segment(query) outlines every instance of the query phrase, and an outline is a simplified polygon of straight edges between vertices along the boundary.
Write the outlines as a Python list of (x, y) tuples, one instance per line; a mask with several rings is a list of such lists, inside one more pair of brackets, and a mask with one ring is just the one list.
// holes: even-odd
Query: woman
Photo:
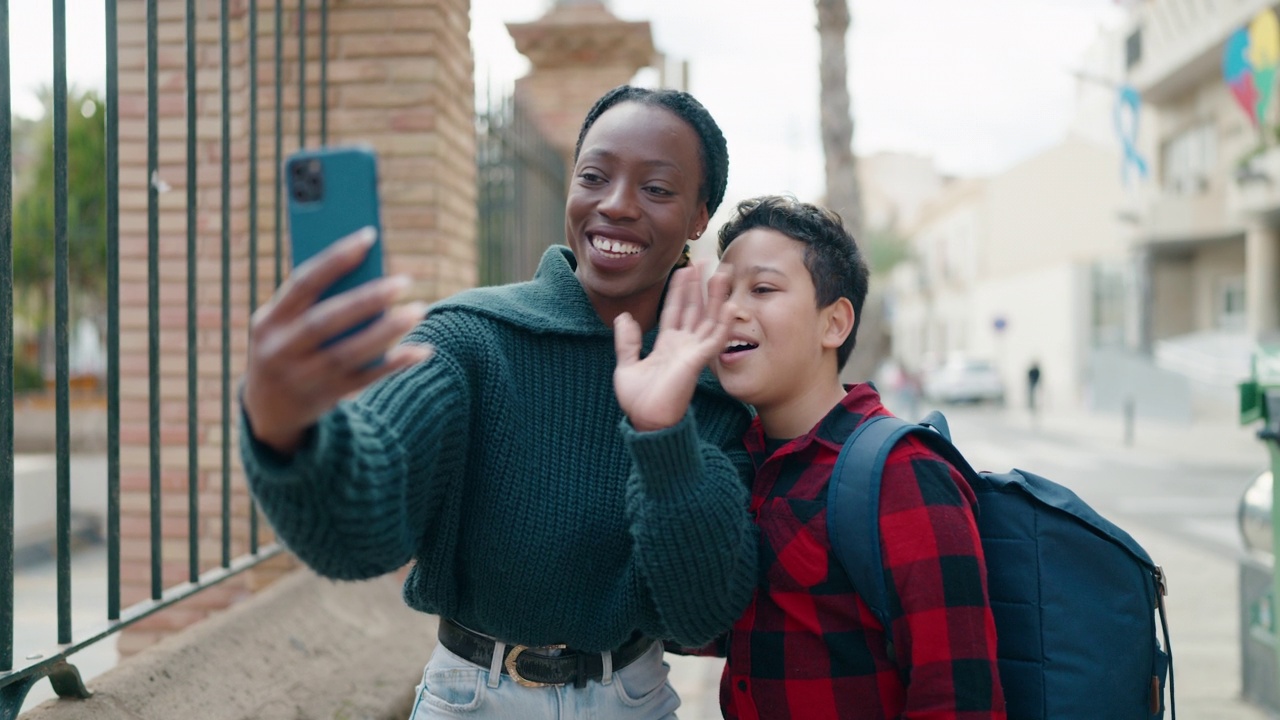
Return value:
[[(387, 279), (313, 305), (321, 290), (360, 261), (370, 241), (355, 236), (298, 270), (255, 318), (243, 396), (242, 456), (253, 491), (282, 540), (317, 573), (340, 579), (372, 578), (414, 561), (403, 591), (410, 607), (441, 616), (439, 645), (426, 667), (413, 717), (550, 717), (668, 718), (680, 703), (668, 684), (659, 639), (698, 647), (729, 627), (747, 603), (754, 585), (755, 551), (742, 478), (750, 469), (740, 443), (749, 415), (705, 374), (696, 389), (651, 387), (631, 353), (615, 356), (612, 322), (625, 313), (640, 324), (645, 351), (652, 349), (668, 279), (723, 198), (728, 162), (723, 136), (706, 110), (686, 93), (623, 87), (610, 91), (593, 106), (580, 131), (566, 210), (566, 247), (549, 248), (532, 282), (468, 291), (436, 305), (424, 321), (420, 306), (392, 307), (403, 281)], [(694, 271), (673, 282), (673, 303), (664, 316), (690, 325), (705, 315)], [(653, 415), (648, 398), (668, 391), (693, 393), (692, 409), (681, 419)], [(322, 340), (385, 310), (369, 328), (326, 349)], [(723, 345), (723, 327), (710, 322), (698, 325), (706, 343)], [(339, 399), (377, 380), (353, 402)], [(671, 360), (657, 347), (644, 362)], [(412, 327), (405, 343), (387, 348)]]

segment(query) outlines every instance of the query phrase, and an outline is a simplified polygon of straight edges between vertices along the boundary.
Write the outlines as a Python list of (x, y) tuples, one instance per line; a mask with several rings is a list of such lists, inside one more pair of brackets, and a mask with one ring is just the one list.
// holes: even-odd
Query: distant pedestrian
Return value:
[(1041, 378), (1041, 370), (1038, 361), (1033, 361), (1030, 366), (1027, 373), (1028, 393), (1028, 408), (1031, 413), (1035, 414), (1037, 410), (1037, 394), (1038, 388)]

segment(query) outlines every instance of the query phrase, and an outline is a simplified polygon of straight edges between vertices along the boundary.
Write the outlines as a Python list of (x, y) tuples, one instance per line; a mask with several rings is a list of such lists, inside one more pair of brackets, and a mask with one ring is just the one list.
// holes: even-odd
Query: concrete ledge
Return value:
[(399, 574), (360, 583), (335, 583), (301, 569), (246, 601), (148, 649), (88, 683), (95, 696), (87, 700), (51, 700), (22, 715), (20, 720), (299, 720), (303, 719), (364, 720), (405, 720), (411, 709), (414, 688), (435, 644), (436, 618), (409, 609), (401, 599)]
[[(14, 403), (15, 422), (14, 427), (14, 447), (16, 453), (52, 453), (56, 451), (56, 416), (52, 393), (17, 398)], [(107, 417), (105, 395), (77, 394), (73, 391), (69, 421), (69, 434), (71, 452), (103, 453), (107, 448)]]

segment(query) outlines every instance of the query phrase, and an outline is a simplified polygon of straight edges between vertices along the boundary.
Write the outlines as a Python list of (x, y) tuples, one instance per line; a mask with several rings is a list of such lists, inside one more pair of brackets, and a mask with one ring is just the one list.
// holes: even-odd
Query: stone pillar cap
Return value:
[(604, 65), (630, 65), (636, 70), (651, 63), (655, 53), (649, 21), (633, 22), (619, 19), (599, 0), (557, 0), (556, 4), (540, 19), (527, 23), (508, 23), (507, 27), (520, 53), (528, 57), (534, 68), (585, 67)]

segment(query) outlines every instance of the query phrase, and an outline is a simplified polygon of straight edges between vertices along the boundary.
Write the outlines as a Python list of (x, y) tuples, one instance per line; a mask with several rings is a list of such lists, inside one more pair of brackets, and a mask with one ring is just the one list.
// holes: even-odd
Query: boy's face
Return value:
[(827, 379), (826, 374), (835, 371), (834, 353), (830, 354), (831, 370), (823, 370), (830, 339), (830, 308), (818, 308), (812, 276), (804, 264), (805, 245), (775, 230), (756, 227), (745, 232), (732, 241), (721, 260), (733, 266), (730, 300), (736, 307), (728, 346), (712, 363), (712, 368), (727, 393), (763, 412), (770, 407), (796, 399)]

